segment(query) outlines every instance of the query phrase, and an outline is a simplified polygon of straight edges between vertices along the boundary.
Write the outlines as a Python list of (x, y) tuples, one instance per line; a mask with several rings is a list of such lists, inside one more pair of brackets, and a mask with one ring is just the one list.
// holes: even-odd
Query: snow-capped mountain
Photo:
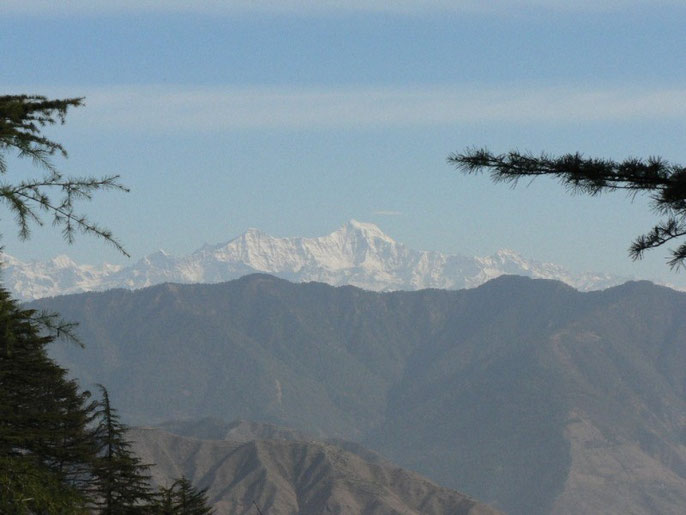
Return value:
[(265, 272), (294, 282), (317, 281), (335, 285), (352, 285), (374, 291), (413, 290), (428, 288), (458, 289), (474, 287), (502, 274), (515, 274), (538, 278), (558, 279), (580, 290), (600, 289), (619, 284), (628, 279), (608, 274), (572, 274), (560, 266), (528, 260), (510, 250), (501, 250), (489, 257), (471, 257), (411, 249), (387, 236), (376, 225), (352, 220), (327, 236), (312, 238), (276, 238), (253, 228), (225, 244), (205, 245), (188, 256), (174, 257), (160, 250), (127, 267), (108, 265), (98, 267), (77, 264), (66, 256), (59, 256), (47, 262), (23, 262), (4, 254), (3, 283), (19, 299), (32, 299), (63, 294), (119, 288), (136, 289), (164, 282), (195, 283), (212, 283), (231, 280), (253, 272)]

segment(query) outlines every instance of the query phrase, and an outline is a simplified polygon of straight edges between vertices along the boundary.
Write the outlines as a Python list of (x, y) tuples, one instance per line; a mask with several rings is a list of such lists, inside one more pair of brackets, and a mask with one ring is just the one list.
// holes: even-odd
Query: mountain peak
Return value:
[(251, 227), (250, 226), (242, 235), (261, 236), (266, 234), (257, 228)]
[(158, 249), (157, 251), (147, 256), (141, 260), (142, 263), (151, 264), (160, 264), (165, 263), (171, 260), (172, 256), (163, 249)]
[(375, 224), (367, 222), (360, 222), (354, 219), (350, 219), (338, 232), (354, 232), (362, 234), (367, 239), (374, 239), (374, 238), (383, 240), (389, 243), (395, 243), (395, 241), (387, 235)]
[(71, 267), (76, 266), (76, 263), (71, 260), (67, 255), (62, 254), (55, 257), (50, 262), (58, 269)]

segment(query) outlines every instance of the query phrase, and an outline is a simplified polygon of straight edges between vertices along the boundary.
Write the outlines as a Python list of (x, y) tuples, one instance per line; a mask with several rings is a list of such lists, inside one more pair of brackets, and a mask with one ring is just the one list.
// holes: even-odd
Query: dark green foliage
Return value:
[(41, 334), (41, 328), (33, 319), (34, 311), (20, 309), (4, 290), (0, 289), (0, 479), (3, 483), (3, 503), (23, 503), (22, 499), (32, 499), (36, 506), (49, 504), (79, 507), (87, 500), (91, 461), (96, 449), (94, 437), (89, 427), (94, 415), (95, 404), (90, 401), (88, 392), (79, 392), (77, 383), (66, 378), (67, 371), (48, 358), (45, 348), (55, 338)]
[[(67, 153), (62, 145), (41, 135), (41, 129), (46, 126), (64, 122), (68, 108), (81, 106), (84, 98), (75, 98), (59, 100), (49, 100), (44, 97), (36, 95), (5, 95), (0, 97), (0, 151), (0, 155), (4, 154), (10, 147), (19, 150), (21, 157), (29, 157), (41, 165), (50, 166), (49, 158), (56, 153), (61, 154), (66, 157)], [(0, 173), (6, 172), (6, 163), (4, 158), (0, 158)]]
[(104, 386), (98, 385), (102, 393), (102, 397), (97, 414), (99, 421), (96, 431), (96, 435), (99, 446), (97, 457), (94, 461), (93, 470), (95, 489), (98, 500), (97, 504), (103, 514), (132, 513), (146, 513), (154, 497), (150, 487), (149, 465), (142, 464), (141, 460), (133, 454), (130, 442), (125, 438), (126, 426), (122, 424), (116, 411), (110, 404), (109, 395)]
[(206, 490), (196, 490), (187, 478), (183, 477), (174, 482), (170, 487), (160, 487), (158, 494), (157, 512), (161, 515), (210, 515), (214, 511), (209, 507)]
[(58, 123), (64, 123), (68, 109), (82, 105), (84, 99), (78, 98), (52, 100), (36, 95), (0, 95), (0, 175), (7, 173), (7, 156), (10, 151), (16, 151), (18, 158), (29, 158), (46, 173), (39, 177), (25, 179), (15, 184), (0, 183), (0, 199), (15, 216), (19, 229), (19, 235), (23, 238), (29, 238), (31, 222), (42, 225), (41, 212), (49, 213), (54, 225), (60, 227), (65, 239), (71, 243), (77, 231), (97, 236), (112, 244), (125, 255), (125, 250), (108, 229), (101, 227), (82, 214), (75, 212), (75, 201), (80, 200), (89, 200), (95, 191), (113, 189), (127, 191), (118, 181), (119, 176), (91, 177), (64, 177), (51, 162), (52, 155), (59, 154), (66, 158), (67, 153), (62, 145), (43, 136), (41, 132), (44, 127)]
[(66, 484), (48, 469), (40, 465), (31, 457), (20, 456), (0, 457), (0, 513), (18, 515), (63, 513), (76, 514), (87, 513), (84, 496), (77, 490), (70, 485)]
[[(477, 173), (487, 169), (495, 182), (507, 182), (515, 184), (523, 177), (550, 176), (557, 178), (569, 190), (591, 195), (595, 195), (608, 191), (624, 190), (632, 194), (649, 193), (655, 212), (666, 217), (650, 231), (637, 238), (630, 247), (630, 257), (638, 260), (646, 250), (656, 248), (676, 239), (686, 236), (686, 167), (668, 162), (660, 158), (652, 157), (646, 160), (631, 158), (621, 162), (603, 159), (587, 158), (578, 153), (554, 157), (543, 154), (539, 156), (513, 151), (503, 154), (494, 154), (486, 149), (469, 149), (463, 153), (450, 154), (447, 161), (465, 173)], [(682, 243), (676, 248), (670, 250), (671, 258), (668, 263), (673, 269), (686, 264), (686, 243)]]

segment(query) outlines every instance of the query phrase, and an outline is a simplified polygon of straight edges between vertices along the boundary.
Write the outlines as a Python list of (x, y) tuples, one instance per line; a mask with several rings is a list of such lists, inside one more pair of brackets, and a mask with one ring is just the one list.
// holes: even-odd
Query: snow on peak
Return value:
[(268, 236), (267, 234), (263, 232), (256, 228), (249, 228), (243, 233), (242, 237), (261, 237)]
[(358, 230), (370, 233), (374, 233), (379, 234), (385, 236), (383, 232), (379, 228), (376, 224), (370, 223), (360, 222), (354, 219), (350, 219), (345, 225)]
[(513, 250), (509, 249), (499, 249), (494, 255), (500, 259), (507, 259), (515, 261), (523, 261), (524, 259), (520, 254)]
[(355, 234), (362, 236), (365, 239), (369, 241), (380, 240), (390, 244), (395, 244), (396, 242), (382, 231), (378, 226), (372, 223), (359, 222), (359, 221), (352, 219), (330, 236), (338, 234), (346, 235)]
[(266, 272), (295, 282), (317, 281), (335, 285), (352, 285), (371, 290), (381, 291), (435, 288), (453, 289), (477, 286), (504, 273), (558, 279), (574, 287), (585, 290), (603, 288), (622, 283), (625, 279), (607, 274), (572, 274), (557, 265), (528, 260), (512, 250), (504, 249), (489, 257), (472, 257), (414, 250), (396, 242), (374, 224), (351, 220), (328, 235), (311, 238), (278, 238), (252, 228), (227, 243), (207, 245), (184, 257), (173, 257), (161, 249), (128, 267), (109, 265), (98, 267), (76, 264), (66, 256), (59, 256), (46, 263), (25, 263), (4, 254), (4, 278), (6, 286), (21, 300), (61, 294), (121, 287), (135, 289), (165, 282), (194, 283), (210, 283), (226, 281), (254, 272)]
[(70, 258), (66, 255), (62, 254), (55, 257), (50, 261), (52, 265), (56, 268), (67, 268), (77, 266), (75, 262)]

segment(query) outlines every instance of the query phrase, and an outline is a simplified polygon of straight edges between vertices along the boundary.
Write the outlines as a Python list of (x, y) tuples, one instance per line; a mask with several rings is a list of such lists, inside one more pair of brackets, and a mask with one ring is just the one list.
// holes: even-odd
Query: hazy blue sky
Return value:
[[(99, 195), (82, 209), (116, 232), (135, 260), (159, 248), (182, 255), (206, 243), (225, 242), (252, 226), (278, 236), (325, 235), (351, 218), (375, 223), (395, 239), (416, 248), (486, 256), (502, 247), (578, 270), (613, 271), (634, 276), (661, 278), (686, 286), (686, 274), (672, 274), (664, 264), (666, 253), (659, 249), (635, 265), (626, 257), (631, 238), (650, 228), (655, 219), (644, 199), (629, 200), (622, 194), (590, 198), (567, 195), (555, 182), (542, 180), (514, 190), (481, 177), (462, 177), (445, 164), (447, 154), (472, 146), (557, 153), (581, 151), (588, 155), (616, 158), (659, 155), (676, 162), (686, 163), (686, 1), (609, 1), (499, 0), (484, 8), (475, 1), (195, 1), (3, 0), (0, 4), (0, 81), (4, 92), (86, 97), (87, 106), (71, 113), (65, 126), (49, 131), (71, 151), (69, 159), (56, 164), (71, 175), (119, 173), (132, 192)], [(81, 262), (126, 262), (111, 247), (83, 236), (70, 248), (47, 230), (36, 230), (30, 243), (18, 243), (12, 221), (5, 213), (0, 222), (6, 252), (23, 259), (45, 259), (64, 252)], [(32, 172), (30, 162), (12, 162), (12, 175)]]

